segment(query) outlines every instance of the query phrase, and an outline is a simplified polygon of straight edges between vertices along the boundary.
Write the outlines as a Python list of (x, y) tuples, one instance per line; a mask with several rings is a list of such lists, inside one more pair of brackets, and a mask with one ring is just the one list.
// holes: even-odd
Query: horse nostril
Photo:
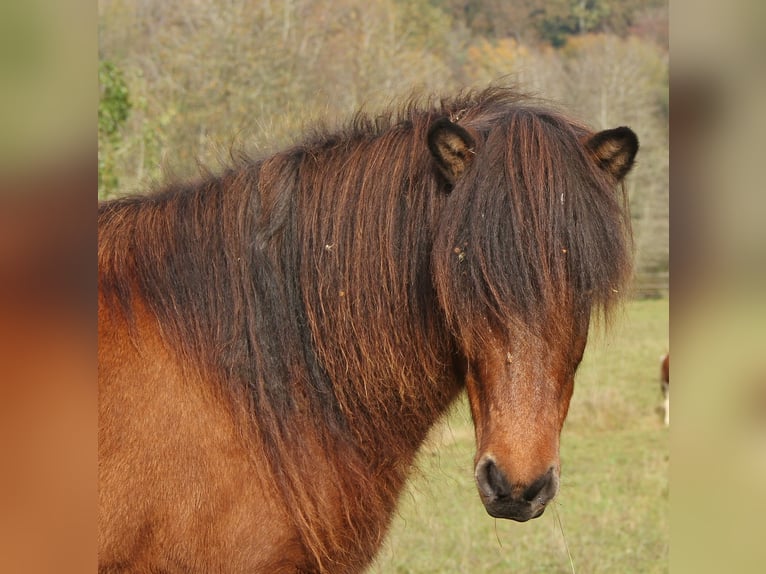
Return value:
[(484, 459), (478, 466), (476, 470), (476, 478), (479, 488), (486, 497), (492, 500), (509, 496), (511, 492), (511, 487), (505, 475), (495, 463), (490, 459)]
[[(532, 501), (545, 490), (551, 490), (549, 487), (554, 479), (553, 472), (553, 467), (548, 472), (537, 479), (524, 490), (523, 495), (524, 500), (528, 502)], [(545, 492), (543, 498), (546, 503), (551, 496), (551, 493)]]

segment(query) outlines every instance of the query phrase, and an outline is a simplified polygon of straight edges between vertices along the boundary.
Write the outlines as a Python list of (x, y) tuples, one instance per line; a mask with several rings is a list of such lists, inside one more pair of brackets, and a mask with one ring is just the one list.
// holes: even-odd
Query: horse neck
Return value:
[[(430, 242), (425, 214), (433, 206), (415, 201), (414, 211), (386, 225), (387, 237), (374, 225), (386, 216), (382, 205), (377, 212), (366, 211), (344, 226), (348, 206), (330, 202), (331, 211), (308, 213), (306, 194), (288, 187), (272, 197), (280, 219), (270, 219), (269, 233), (258, 235), (259, 200), (239, 176), (228, 176), (201, 186), (103, 206), (100, 215), (100, 280), (126, 307), (138, 296), (157, 317), (166, 342), (212, 379), (237, 405), (248, 407), (241, 423), (253, 429), (269, 456), (269, 467), (291, 509), (321, 507), (326, 501), (351, 528), (363, 523), (365, 530), (355, 533), (350, 555), (362, 544), (370, 554), (379, 542), (415, 454), (430, 429), (461, 390), (453, 366), (453, 342), (436, 306), (430, 274)], [(297, 518), (308, 546), (334, 547), (316, 537), (335, 537), (322, 512)], [(320, 483), (311, 474), (320, 464), (327, 480)], [(325, 490), (359, 494), (329, 499)], [(336, 544), (348, 544), (348, 530), (343, 530)], [(373, 519), (357, 520), (359, 512)]]
[[(392, 180), (386, 185), (333, 197), (289, 183), (289, 176), (306, 157), (292, 153), (274, 180), (281, 190), (269, 189), (257, 164), (193, 186), (168, 188), (157, 195), (105, 205), (100, 220), (101, 248), (110, 260), (99, 268), (114, 281), (126, 283), (148, 303), (168, 331), (168, 338), (190, 355), (212, 355), (205, 350), (215, 349), (217, 355), (200, 359), (217, 363), (228, 373), (259, 372), (276, 379), (289, 377), (297, 365), (321, 392), (334, 394), (336, 406), (358, 429), (367, 424), (373, 431), (391, 427), (391, 435), (406, 419), (410, 436), (421, 437), (443, 412), (455, 395), (452, 340), (437, 308), (430, 274), (431, 236), (440, 198), (418, 177), (411, 177), (410, 190), (402, 192), (402, 181)], [(266, 349), (262, 342), (273, 339), (285, 344), (281, 350)], [(273, 217), (263, 219), (266, 192)], [(119, 277), (119, 270), (127, 269), (130, 277)], [(271, 228), (264, 234), (262, 220)], [(357, 412), (371, 413), (359, 419)]]
[[(394, 171), (399, 178), (356, 177), (341, 172), (316, 174), (310, 189), (302, 191), (297, 206), (300, 224), (296, 226), (301, 255), (300, 271), (303, 306), (319, 360), (332, 383), (337, 406), (362, 445), (400, 444), (403, 458), (411, 457), (431, 427), (444, 412), (460, 390), (453, 363), (455, 354), (451, 335), (438, 308), (431, 273), (432, 232), (446, 197), (430, 187), (433, 178), (427, 170), (406, 166)], [(364, 180), (352, 188), (349, 182)]]

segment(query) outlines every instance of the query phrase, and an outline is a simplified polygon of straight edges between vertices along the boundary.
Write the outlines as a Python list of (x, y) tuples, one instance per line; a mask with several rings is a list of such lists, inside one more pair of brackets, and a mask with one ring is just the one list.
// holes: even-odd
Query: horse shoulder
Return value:
[(212, 390), (211, 382), (190, 375), (162, 342), (155, 320), (146, 309), (137, 308), (133, 332), (125, 319), (100, 301), (99, 312), (99, 571), (218, 571), (235, 572), (295, 570), (291, 565), (302, 560), (303, 549), (297, 543), (275, 493), (256, 463), (248, 436), (238, 428), (231, 409)]

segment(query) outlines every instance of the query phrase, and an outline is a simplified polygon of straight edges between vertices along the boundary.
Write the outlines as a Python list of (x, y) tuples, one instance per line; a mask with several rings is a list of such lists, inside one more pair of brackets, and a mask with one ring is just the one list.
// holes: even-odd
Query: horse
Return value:
[(540, 516), (559, 490), (559, 441), (592, 318), (606, 316), (620, 298), (631, 273), (632, 232), (624, 180), (634, 163), (639, 140), (628, 126), (596, 132), (547, 103), (499, 86), (441, 98), (413, 98), (376, 116), (359, 112), (337, 129), (315, 128), (289, 148), (261, 158), (237, 157), (218, 174), (204, 172), (194, 181), (168, 183), (146, 194), (98, 204), (99, 518), (99, 572), (186, 572), (353, 573), (365, 570), (381, 545), (417, 453), (427, 434), (462, 393), (466, 392), (475, 429), (475, 482), (481, 502), (490, 516), (523, 522)]
[(660, 359), (660, 385), (663, 398), (663, 405), (662, 407), (664, 415), (664, 424), (669, 427), (669, 353), (665, 353)]

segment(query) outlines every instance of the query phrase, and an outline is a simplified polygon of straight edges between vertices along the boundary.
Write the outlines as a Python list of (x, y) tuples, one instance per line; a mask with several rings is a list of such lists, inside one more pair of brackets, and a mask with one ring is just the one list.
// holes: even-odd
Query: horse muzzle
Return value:
[(488, 513), (493, 517), (509, 519), (520, 522), (524, 522), (542, 515), (546, 506), (557, 494), (559, 482), (557, 470), (553, 467), (533, 481), (528, 484), (512, 484), (503, 471), (491, 457), (484, 456), (476, 466), (475, 476), (481, 499)]

